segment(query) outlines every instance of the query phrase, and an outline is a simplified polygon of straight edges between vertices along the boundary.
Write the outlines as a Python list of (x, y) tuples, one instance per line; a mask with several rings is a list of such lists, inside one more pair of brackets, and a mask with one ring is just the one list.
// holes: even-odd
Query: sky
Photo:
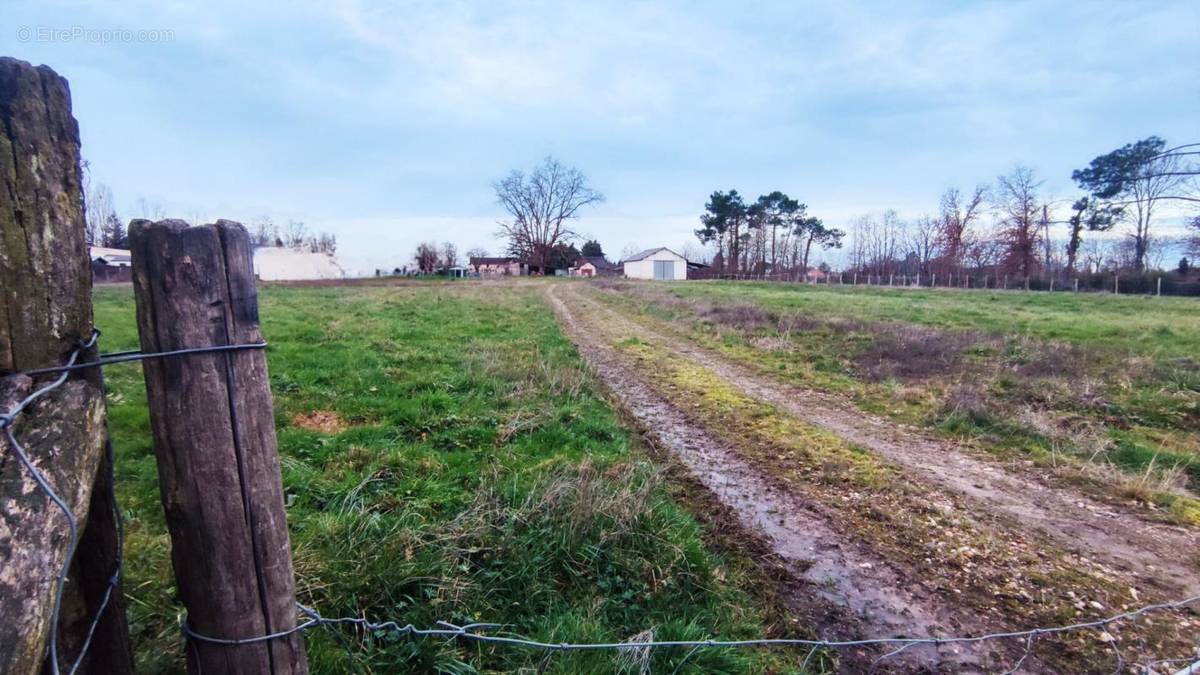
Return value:
[[(803, 202), (829, 225), (843, 226), (856, 216), (893, 207), (905, 218), (935, 211), (942, 190), (990, 182), (1019, 163), (1034, 168), (1052, 198), (1068, 200), (1077, 194), (1069, 173), (1120, 145), (1155, 134), (1177, 143), (1200, 141), (1200, 2), (1109, 2), (560, 2), (239, 2), (6, 0), (0, 27), (0, 53), (51, 66), (68, 79), (93, 180), (110, 186), (122, 218), (142, 217), (142, 202), (187, 219), (296, 220), (338, 236), (340, 256), (353, 271), (405, 264), (418, 241), (435, 240), (502, 253), (496, 222), (504, 216), (490, 185), (513, 169), (529, 169), (548, 154), (582, 170), (607, 200), (584, 213), (573, 229), (600, 242), (614, 259), (624, 250), (691, 243), (709, 193), (732, 188), (751, 198), (778, 188)], [(1177, 212), (1165, 214), (1164, 231), (1178, 226)]]

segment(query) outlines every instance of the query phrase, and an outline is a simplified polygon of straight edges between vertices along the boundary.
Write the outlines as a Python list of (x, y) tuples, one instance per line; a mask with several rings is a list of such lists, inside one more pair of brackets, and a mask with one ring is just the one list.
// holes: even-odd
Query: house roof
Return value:
[(126, 264), (126, 265), (131, 264), (131, 256), (128, 254), (106, 254), (94, 258), (94, 262), (100, 262), (111, 265)]
[(590, 263), (597, 269), (616, 269), (617, 266), (609, 261), (603, 256), (581, 256), (576, 265), (581, 265), (585, 263)]
[(657, 247), (659, 248), (650, 249), (643, 251), (623, 260), (623, 262), (630, 262), (642, 260), (656, 253), (663, 251), (669, 252), (681, 258), (684, 257), (666, 247)]
[(89, 246), (89, 254), (92, 259), (103, 257), (106, 259), (111, 259), (110, 256), (115, 256), (119, 255), (128, 256), (130, 255), (130, 251), (126, 249), (96, 246)]
[(510, 264), (515, 262), (515, 258), (509, 257), (469, 257), (469, 264), (473, 266), (482, 265), (495, 265)]

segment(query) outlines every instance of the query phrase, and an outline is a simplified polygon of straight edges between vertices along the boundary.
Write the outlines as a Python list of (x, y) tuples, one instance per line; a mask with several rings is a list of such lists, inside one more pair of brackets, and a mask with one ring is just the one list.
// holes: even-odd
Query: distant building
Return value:
[(254, 250), (253, 259), (254, 273), (259, 280), (268, 281), (317, 280), (324, 279), (339, 279), (347, 276), (345, 271), (333, 255), (324, 253), (316, 253), (280, 247), (259, 247)]
[(660, 247), (641, 252), (622, 261), (624, 274), (627, 278), (636, 279), (671, 280), (687, 280), (687, 260), (682, 256), (664, 247)]
[(575, 265), (570, 271), (571, 276), (591, 277), (602, 276), (615, 276), (621, 272), (621, 268), (610, 262), (603, 256), (583, 256), (577, 261)]
[(90, 246), (89, 251), (93, 280), (100, 283), (131, 282), (131, 256), (129, 250), (95, 246)]
[(494, 276), (517, 276), (524, 275), (527, 270), (526, 266), (513, 257), (471, 257), (468, 265), (473, 272), (483, 277)]

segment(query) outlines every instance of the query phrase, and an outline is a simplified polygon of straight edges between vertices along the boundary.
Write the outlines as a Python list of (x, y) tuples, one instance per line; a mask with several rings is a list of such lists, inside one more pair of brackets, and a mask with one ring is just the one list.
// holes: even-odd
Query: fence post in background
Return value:
[(1074, 292), (1078, 294), (1079, 286), (1079, 281), (1077, 276), (1075, 279), (1074, 277)]
[(1119, 294), (1119, 272), (1114, 272), (1114, 294)]
[(1003, 285), (1004, 290), (1007, 290), (1008, 286), (1008, 274), (1006, 273), (1004, 277), (1004, 287)]
[(1156, 288), (1156, 296), (1161, 297), (1162, 278), (1160, 275), (1157, 279)]
[[(0, 413), (6, 413), (35, 390), (54, 381), (57, 375), (3, 377), (8, 373), (61, 365), (93, 329), (90, 263), (85, 237), (78, 125), (72, 115), (68, 83), (48, 67), (0, 57), (0, 176)], [(128, 673), (133, 671), (121, 588), (113, 587), (102, 615), (99, 610), (117, 566), (117, 539), (105, 448), (105, 404), (99, 373), (93, 368), (76, 372), (5, 425), (53, 490), (63, 499), (77, 521), (79, 541), (63, 593), (55, 641), (61, 669), (69, 668), (78, 655), (96, 617), (95, 635), (80, 668), (93, 672)], [(38, 487), (4, 434), (0, 434), (0, 612), (0, 672), (22, 674), (49, 671), (47, 649), (56, 626), (51, 623), (58, 583), (70, 544), (65, 514)], [(77, 361), (94, 360), (95, 348), (80, 351)]]
[[(172, 561), (180, 597), (187, 609), (189, 628), (202, 636), (221, 638), (251, 638), (294, 628), (296, 613), (293, 572), (265, 352), (260, 348), (149, 359), (143, 365), (162, 500), (172, 544)], [(248, 235), (241, 225), (227, 220), (194, 228), (179, 220), (133, 221), (129, 229), (140, 345), (144, 352), (262, 342)], [(297, 633), (287, 637), (234, 647), (191, 640), (187, 665), (193, 673), (307, 673), (303, 637)]]

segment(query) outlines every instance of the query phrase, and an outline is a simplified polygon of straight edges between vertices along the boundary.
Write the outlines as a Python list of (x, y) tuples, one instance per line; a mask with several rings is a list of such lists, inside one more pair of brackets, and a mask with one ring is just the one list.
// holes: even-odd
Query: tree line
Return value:
[[(118, 215), (112, 191), (105, 183), (93, 181), (89, 164), (85, 159), (82, 163), (84, 182), (86, 238), (88, 245), (122, 249), (128, 248), (127, 226), (124, 220)], [(278, 247), (317, 253), (335, 254), (337, 249), (336, 236), (326, 232), (310, 232), (302, 221), (290, 220), (282, 227), (277, 226), (269, 216), (261, 216), (249, 228), (250, 241), (254, 247)], [(137, 205), (140, 217), (159, 221), (166, 217), (161, 206), (139, 199)], [(193, 212), (184, 219), (195, 225), (204, 223), (204, 215)]]
[[(1154, 224), (1164, 202), (1200, 203), (1197, 187), (1199, 143), (1169, 147), (1163, 139), (1153, 136), (1097, 157), (1071, 177), (1084, 194), (1070, 200), (1054, 200), (1044, 191), (1044, 181), (1030, 167), (1018, 166), (989, 185), (979, 185), (968, 191), (950, 187), (940, 197), (937, 213), (904, 220), (893, 209), (852, 219), (845, 231), (827, 226), (808, 212), (807, 206), (777, 191), (746, 204), (736, 190), (712, 192), (695, 236), (713, 251), (712, 266), (719, 274), (807, 274), (812, 251), (847, 247), (848, 271), (877, 275), (961, 275), (968, 272), (1002, 274), (1028, 280), (1032, 277), (1066, 277), (1082, 272), (1109, 269), (1142, 273), (1165, 242), (1156, 237)], [(1193, 257), (1200, 255), (1200, 217), (1188, 219), (1189, 235), (1184, 242)], [(1125, 236), (1116, 239), (1091, 236), (1123, 227)], [(1065, 225), (1066, 238), (1052, 236), (1052, 228)]]
[(845, 232), (824, 226), (822, 220), (808, 214), (806, 205), (779, 191), (760, 196), (752, 204), (747, 204), (735, 189), (726, 192), (716, 191), (710, 196), (701, 219), (702, 227), (694, 232), (702, 244), (714, 246), (716, 250), (711, 266), (719, 273), (775, 274), (795, 270), (807, 270), (813, 246), (824, 249), (841, 247)]
[(270, 216), (259, 216), (252, 224), (249, 233), (251, 243), (255, 248), (268, 247), (286, 248), (299, 251), (332, 255), (336, 253), (337, 243), (335, 235), (325, 232), (310, 233), (303, 221), (289, 220), (282, 227), (275, 224)]

